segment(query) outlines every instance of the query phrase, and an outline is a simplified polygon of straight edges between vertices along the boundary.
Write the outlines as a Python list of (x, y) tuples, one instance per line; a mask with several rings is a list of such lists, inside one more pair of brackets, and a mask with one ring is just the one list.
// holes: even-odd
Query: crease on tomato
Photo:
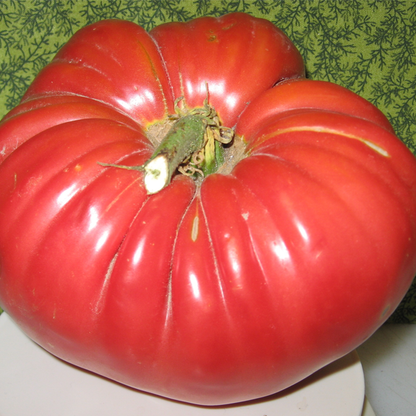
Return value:
[(225, 298), (223, 285), (221, 280), (221, 276), (219, 268), (218, 259), (214, 246), (207, 217), (200, 194), (199, 193), (198, 199), (201, 210), (203, 221), (205, 225), (207, 231), (207, 235), (209, 243), (210, 252), (214, 261), (215, 269), (215, 275), (217, 280), (221, 295), (222, 301), (226, 310), (226, 298)]
[(263, 145), (272, 138), (286, 133), (299, 132), (308, 132), (327, 133), (341, 136), (360, 141), (361, 142), (382, 156), (388, 158), (392, 157), (387, 150), (371, 141), (357, 135), (351, 134), (341, 131), (334, 129), (327, 128), (318, 126), (314, 127), (306, 127), (298, 127), (282, 129), (275, 132), (264, 135), (261, 135), (254, 145), (249, 148), (250, 153), (254, 152), (256, 147), (262, 146), (262, 150), (268, 147)]
[[(212, 271), (216, 278), (224, 304), (225, 301), (224, 291), (222, 287), (221, 278), (219, 270), (217, 256), (213, 247), (212, 238), (210, 234), (210, 230), (200, 194), (200, 187), (198, 187), (192, 199), (184, 211), (181, 219), (178, 224), (172, 251), (170, 266), (167, 300), (166, 307), (166, 316), (165, 327), (167, 327), (169, 320), (174, 319), (173, 314), (172, 283), (175, 272), (176, 262), (180, 259), (184, 258), (182, 254), (177, 250), (183, 249), (178, 247), (178, 239), (181, 234), (181, 244), (183, 244), (182, 239), (188, 240), (189, 246), (193, 243), (197, 243), (201, 233), (205, 232), (207, 236), (209, 244), (209, 252), (205, 255), (211, 255), (214, 263), (214, 268)], [(197, 280), (200, 277), (195, 274)], [(186, 237), (182, 237), (183, 232)], [(204, 231), (200, 230), (203, 226)]]
[[(138, 42), (149, 63), (151, 71), (154, 77), (160, 92), (164, 106), (165, 110), (165, 117), (169, 116), (169, 107), (165, 92), (163, 88), (162, 82), (158, 74), (157, 70), (151, 57), (144, 45), (139, 40)], [(166, 76), (169, 88), (172, 96), (173, 96), (173, 91), (169, 75), (166, 67), (166, 63), (162, 55), (159, 47), (157, 43), (152, 36), (149, 35), (150, 39), (154, 42), (157, 51), (164, 71), (164, 75)], [(157, 121), (156, 119), (153, 123)]]
[(168, 333), (169, 323), (172, 317), (172, 283), (173, 269), (174, 257), (177, 245), (178, 235), (180, 229), (185, 217), (188, 210), (194, 199), (194, 197), (189, 203), (184, 212), (177, 226), (173, 243), (171, 257), (169, 263), (169, 270), (166, 297), (165, 310), (164, 314), (165, 318), (164, 319), (163, 330), (162, 335), (163, 333), (162, 340), (166, 337), (167, 333)]
[[(138, 208), (136, 213), (132, 219), (129, 226), (127, 227), (124, 235), (120, 242), (120, 243), (115, 252), (114, 255), (109, 264), (107, 270), (101, 289), (99, 291), (95, 305), (92, 309), (97, 317), (103, 309), (106, 296), (114, 268), (116, 264), (119, 254), (128, 233), (136, 219), (149, 200), (149, 195), (144, 199), (140, 208)], [(135, 179), (118, 194), (108, 205), (104, 212), (107, 213), (121, 198), (132, 186), (138, 186), (138, 182), (142, 179), (139, 177)]]

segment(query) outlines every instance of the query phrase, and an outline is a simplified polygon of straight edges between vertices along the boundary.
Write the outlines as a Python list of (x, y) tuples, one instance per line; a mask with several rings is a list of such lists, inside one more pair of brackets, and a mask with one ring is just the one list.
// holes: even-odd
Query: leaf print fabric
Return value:
[[(71, 0), (64, 2), (57, 0), (2, 0), (0, 4), (0, 118), (15, 106), (39, 70), (50, 61), (62, 45), (80, 28), (95, 21), (110, 18), (126, 19), (137, 23), (148, 30), (159, 24), (169, 21), (185, 21), (203, 15), (219, 16), (229, 12), (240, 11), (270, 20), (284, 31), (298, 47), (306, 62), (307, 76), (312, 79), (328, 80), (344, 86), (359, 94), (380, 108), (390, 120), (399, 138), (416, 154), (416, 2), (401, 0), (394, 1), (388, 0), (237, 0), (233, 1), (219, 0)], [(416, 285), (415, 281), (402, 303), (390, 319), (390, 322), (416, 322)]]

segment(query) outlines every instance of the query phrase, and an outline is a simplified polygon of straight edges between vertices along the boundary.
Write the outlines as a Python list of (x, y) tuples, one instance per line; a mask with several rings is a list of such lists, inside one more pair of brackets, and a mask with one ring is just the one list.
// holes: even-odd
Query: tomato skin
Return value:
[[(289, 40), (270, 23), (238, 12), (218, 18), (201, 18), (190, 22), (161, 25), (148, 33), (132, 23), (112, 20), (100, 22), (79, 31), (35, 80), (21, 101), (0, 123), (0, 304), (31, 338), (53, 354), (69, 362), (138, 389), (191, 403), (215, 405), (249, 400), (280, 391), (357, 347), (385, 321), (402, 299), (416, 272), (416, 159), (395, 135), (389, 122), (374, 106), (346, 89), (327, 82), (305, 80), (302, 58)], [(152, 154), (153, 146), (147, 137), (148, 130), (174, 111), (174, 101), (184, 95), (186, 107), (201, 106), (207, 95), (225, 124), (234, 128), (246, 148), (230, 173), (209, 175), (198, 185), (185, 175), (176, 175), (170, 185), (155, 195), (147, 196), (141, 171), (104, 167), (97, 162), (141, 166)]]
[[(283, 33), (267, 20), (255, 19), (245, 13), (231, 13), (219, 18), (203, 17), (187, 23), (169, 23), (156, 27), (150, 32), (158, 44), (166, 63), (175, 97), (184, 96), (190, 108), (200, 106), (207, 95), (207, 82), (210, 103), (215, 107), (225, 125), (232, 127), (243, 110), (252, 99), (279, 81), (304, 75), (304, 66), (302, 58), (293, 44)], [(223, 74), (227, 72), (234, 75), (225, 79)], [(203, 49), (203, 61), (199, 58)], [(262, 62), (261, 67), (254, 63)]]
[(346, 114), (371, 121), (394, 133), (392, 126), (383, 113), (370, 103), (361, 97), (349, 90), (336, 84), (324, 81), (314, 81), (301, 78), (287, 80), (280, 83), (275, 87), (258, 96), (252, 104), (244, 111), (239, 120), (237, 134), (247, 137), (256, 132), (256, 129), (261, 128), (268, 123), (269, 119), (275, 119), (278, 114), (285, 116), (290, 112), (295, 112), (311, 110), (324, 110), (329, 112)]
[(93, 102), (89, 99), (79, 96), (63, 96), (57, 95), (24, 102), (8, 113), (3, 120), (3, 124), (0, 133), (0, 137), (3, 147), (0, 156), (0, 162), (4, 160), (8, 154), (21, 145), (28, 139), (49, 128), (63, 123), (86, 119), (102, 119), (117, 120), (118, 122), (137, 130), (139, 127), (132, 119), (105, 105), (99, 103)]
[(109, 104), (115, 108), (129, 115), (142, 125), (146, 125), (157, 119), (163, 118), (169, 112), (173, 112), (172, 101), (169, 85), (157, 47), (147, 32), (139, 26), (133, 23), (119, 20), (107, 20), (86, 27), (77, 32), (71, 39), (58, 53), (52, 62), (41, 71), (24, 96), (23, 101), (50, 94), (72, 94), (84, 96)]

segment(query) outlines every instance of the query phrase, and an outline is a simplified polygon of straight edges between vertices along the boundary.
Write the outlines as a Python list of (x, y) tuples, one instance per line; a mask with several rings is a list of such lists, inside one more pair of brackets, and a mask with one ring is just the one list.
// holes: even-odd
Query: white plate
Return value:
[(7, 314), (3, 313), (0, 317), (0, 416), (27, 416), (31, 415), (54, 416), (139, 416), (265, 416), (283, 415), (288, 416), (361, 416), (364, 398), (364, 375), (358, 355), (354, 352), (331, 364), (295, 386), (268, 398), (244, 404), (214, 408), (201, 407), (179, 403), (134, 390), (69, 365), (52, 356), (24, 335)]

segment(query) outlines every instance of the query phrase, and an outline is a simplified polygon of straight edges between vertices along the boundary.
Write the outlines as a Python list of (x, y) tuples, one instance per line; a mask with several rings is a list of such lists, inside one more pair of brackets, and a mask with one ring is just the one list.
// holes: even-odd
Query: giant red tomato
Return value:
[[(331, 83), (305, 80), (303, 61), (290, 40), (269, 22), (237, 13), (218, 18), (200, 18), (189, 22), (164, 24), (148, 33), (133, 23), (113, 20), (99, 22), (80, 30), (39, 74), (19, 104), (0, 124), (0, 304), (31, 338), (53, 354), (71, 363), (139, 389), (187, 402), (212, 405), (242, 401), (274, 393), (293, 384), (358, 346), (387, 319), (407, 290), (416, 271), (416, 160), (395, 135), (388, 121), (373, 105), (349, 91)], [(160, 138), (172, 127), (169, 142)]]

